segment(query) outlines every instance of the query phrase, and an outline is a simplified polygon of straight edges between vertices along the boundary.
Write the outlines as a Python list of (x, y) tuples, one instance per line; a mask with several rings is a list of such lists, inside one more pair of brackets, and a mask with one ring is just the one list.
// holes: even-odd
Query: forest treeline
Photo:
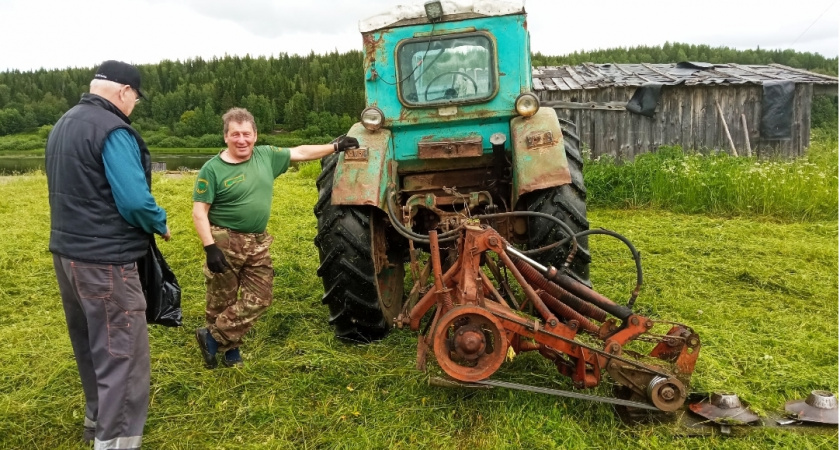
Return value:
[(532, 55), (532, 65), (537, 66), (562, 65), (575, 65), (587, 62), (600, 63), (673, 63), (687, 61), (721, 64), (729, 63), (746, 64), (766, 64), (775, 63), (837, 77), (838, 73), (838, 57), (828, 58), (816, 53), (806, 52), (797, 52), (793, 50), (765, 50), (761, 49), (739, 50), (726, 47), (711, 47), (707, 45), (698, 45), (666, 42), (663, 46), (641, 46), (576, 52), (561, 56), (549, 56), (538, 53)]
[[(270, 57), (226, 56), (207, 60), (199, 58), (177, 61), (164, 60), (157, 64), (141, 65), (143, 89), (149, 99), (138, 104), (132, 116), (135, 125), (150, 145), (164, 147), (212, 147), (221, 145), (220, 115), (232, 106), (245, 107), (253, 113), (263, 136), (268, 139), (275, 130), (302, 140), (332, 136), (346, 132), (364, 107), (362, 51), (352, 51), (344, 53), (297, 55), (282, 54)], [(36, 131), (43, 137), (51, 125), (87, 91), (94, 67), (0, 72), (0, 136)], [(838, 71), (838, 58), (826, 58), (818, 54), (797, 52), (790, 50), (736, 50), (725, 47), (668, 43), (661, 46), (646, 46), (579, 52), (563, 56), (532, 55), (534, 66), (586, 63), (667, 63), (683, 61), (699, 61), (715, 63), (766, 64), (775, 63), (836, 76)], [(837, 97), (815, 104), (815, 124), (820, 124), (820, 114), (826, 114), (837, 125)]]

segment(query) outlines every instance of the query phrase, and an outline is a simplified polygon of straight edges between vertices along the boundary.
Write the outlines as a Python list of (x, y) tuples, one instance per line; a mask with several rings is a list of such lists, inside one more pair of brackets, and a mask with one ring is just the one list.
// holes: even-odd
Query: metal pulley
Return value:
[(507, 352), (508, 345), (502, 325), (488, 310), (476, 306), (467, 305), (455, 307), (442, 316), (433, 333), (433, 350), (438, 363), (445, 373), (458, 381), (472, 382), (483, 380), (491, 376), (504, 362)]

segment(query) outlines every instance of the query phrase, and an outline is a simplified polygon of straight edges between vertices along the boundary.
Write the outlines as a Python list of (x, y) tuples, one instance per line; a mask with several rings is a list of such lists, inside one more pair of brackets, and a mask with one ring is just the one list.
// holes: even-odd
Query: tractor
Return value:
[[(479, 2), (484, 8), (444, 1), (427, 7), (438, 7), (437, 15), (429, 17), (422, 5), (403, 8), (362, 21), (366, 104), (360, 120), (346, 133), (358, 139), (362, 148), (324, 158), (317, 183), (319, 198), (314, 210), (318, 220), (317, 244), (321, 262), (318, 272), (325, 287), (323, 302), (330, 308), (330, 322), (339, 338), (364, 342), (381, 339), (391, 330), (404, 302), (404, 263), (410, 252), (410, 241), (396, 232), (395, 220), (421, 236), (436, 228), (443, 232), (454, 230), (463, 218), (495, 212), (532, 211), (556, 216), (576, 232), (588, 229), (579, 141), (570, 123), (562, 124), (552, 108), (541, 108), (532, 90), (531, 59), (525, 12), (521, 4), (505, 2)], [(557, 223), (523, 217), (496, 219), (493, 226), (509, 241), (535, 249), (554, 242), (567, 235)], [(589, 285), (589, 256), (586, 238), (582, 238), (570, 268), (577, 279)], [(557, 248), (539, 255), (538, 260), (560, 266), (568, 255), (563, 248)]]
[[(322, 158), (315, 212), (324, 302), (337, 338), (355, 343), (382, 339), (396, 326), (419, 331), (417, 365), (423, 371), (430, 350), (447, 377), (461, 383), (485, 383), (510, 354), (534, 350), (553, 361), (560, 373), (571, 378), (576, 388), (594, 388), (606, 371), (617, 384), (617, 400), (603, 400), (636, 410), (674, 411), (683, 405), (700, 346), (698, 335), (685, 325), (643, 317), (631, 310), (642, 282), (639, 254), (624, 237), (608, 230), (589, 230), (579, 139), (572, 123), (559, 119), (554, 109), (543, 107), (533, 92), (529, 36), (523, 3), (502, 0), (462, 1), (432, 0), (422, 4), (400, 7), (360, 22), (363, 45), (366, 108), (347, 134), (359, 140), (359, 148)], [(635, 258), (638, 283), (626, 305), (618, 304), (591, 289), (588, 235), (606, 234), (623, 240)], [(632, 343), (654, 343), (653, 351), (642, 353)]]

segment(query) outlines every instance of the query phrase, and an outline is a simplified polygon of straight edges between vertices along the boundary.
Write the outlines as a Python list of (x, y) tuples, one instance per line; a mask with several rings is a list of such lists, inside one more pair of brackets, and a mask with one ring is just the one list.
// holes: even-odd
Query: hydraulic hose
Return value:
[(563, 240), (565, 244), (568, 240), (572, 240), (575, 248), (577, 247), (577, 243), (574, 231), (564, 222), (560, 219), (550, 214), (527, 211), (512, 211), (510, 212), (495, 213), (473, 216), (478, 219), (486, 219), (499, 217), (520, 216), (526, 216), (542, 218), (556, 222), (566, 233), (568, 237)]
[(635, 263), (637, 277), (636, 285), (627, 304), (627, 308), (632, 308), (638, 295), (643, 282), (643, 274), (640, 254), (629, 240), (622, 235), (613, 231), (604, 229), (597, 229), (593, 230), (586, 230), (575, 235), (579, 237), (595, 234), (602, 234), (614, 237), (624, 243), (631, 252)]
[[(577, 238), (595, 234), (602, 234), (611, 236), (623, 242), (631, 252), (636, 266), (637, 283), (627, 303), (627, 308), (632, 308), (639, 293), (643, 280), (643, 273), (639, 253), (628, 239), (620, 234), (613, 231), (604, 229), (586, 230), (576, 233), (562, 220), (549, 214), (527, 211), (513, 211), (507, 212), (478, 215), (472, 217), (480, 220), (500, 217), (521, 216), (536, 217), (554, 221), (567, 233), (568, 237), (547, 246), (524, 252), (522, 254), (530, 254), (539, 252), (572, 242), (570, 253), (577, 250)], [(391, 185), (387, 198), (387, 206), (389, 218), (396, 231), (404, 237), (413, 241), (425, 244), (430, 244), (428, 236), (417, 233), (402, 224), (395, 212), (396, 208), (395, 198), (396, 194), (395, 189)], [(455, 241), (460, 233), (460, 228), (440, 234), (438, 242), (450, 242)]]
[(521, 251), (521, 255), (531, 256), (567, 243), (573, 238), (582, 237), (595, 234), (601, 234), (610, 236), (620, 240), (628, 247), (633, 257), (636, 269), (636, 279), (637, 283), (627, 303), (627, 308), (632, 308), (639, 293), (643, 280), (643, 272), (641, 264), (640, 255), (631, 242), (627, 238), (620, 234), (610, 230), (601, 228), (593, 230), (585, 230), (574, 234), (564, 239), (540, 248), (525, 251)]
[[(396, 194), (392, 188), (387, 196), (387, 206), (389, 218), (396, 231), (404, 237), (413, 241), (425, 244), (430, 244), (428, 235), (424, 235), (416, 233), (402, 224), (395, 212), (396, 206), (394, 198)], [(451, 242), (456, 240), (460, 232), (460, 228), (459, 228), (439, 235), (438, 242)]]

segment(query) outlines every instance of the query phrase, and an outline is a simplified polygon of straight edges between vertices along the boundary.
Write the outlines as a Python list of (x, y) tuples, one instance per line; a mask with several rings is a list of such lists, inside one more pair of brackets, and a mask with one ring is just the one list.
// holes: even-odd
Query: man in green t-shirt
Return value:
[(197, 177), (193, 193), (193, 221), (206, 253), (204, 272), (206, 280), (206, 326), (196, 330), (196, 336), (206, 367), (214, 369), (217, 365), (216, 352), (224, 352), (223, 364), (228, 367), (243, 365), (239, 348), (242, 338), (272, 302), (272, 283), (274, 274), (269, 251), (274, 238), (265, 231), (271, 210), (274, 179), (287, 170), (291, 161), (305, 161), (318, 159), (330, 154), (359, 147), (356, 138), (342, 136), (331, 144), (317, 145), (304, 145), (292, 148), (279, 148), (271, 146), (254, 146), (257, 139), (256, 123), (252, 115), (243, 108), (233, 108), (223, 115), (226, 148), (203, 165)]

